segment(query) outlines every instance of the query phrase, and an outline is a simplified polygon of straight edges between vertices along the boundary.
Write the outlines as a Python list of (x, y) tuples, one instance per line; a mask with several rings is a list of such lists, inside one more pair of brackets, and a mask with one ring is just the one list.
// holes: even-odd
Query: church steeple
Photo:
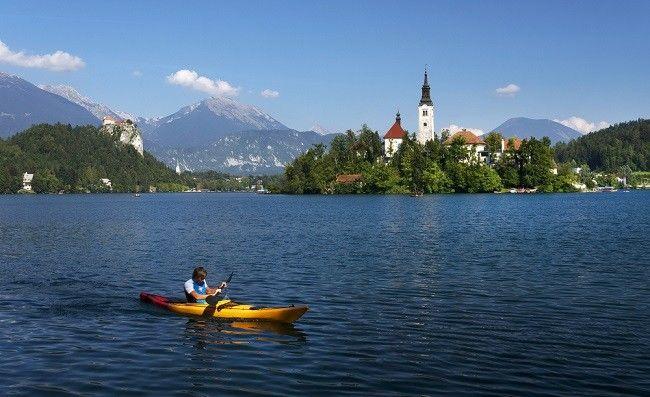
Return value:
[(428, 81), (428, 71), (425, 66), (424, 78), (424, 82), (422, 86), (422, 94), (418, 109), (418, 131), (416, 135), (418, 142), (424, 145), (426, 142), (435, 138), (434, 117), (435, 109), (430, 94), (430, 89)]
[(424, 79), (424, 83), (422, 87), (422, 94), (420, 102), (420, 105), (426, 104), (427, 105), (433, 106), (433, 104), (430, 95), (430, 87), (428, 83), (428, 76), (427, 71), (425, 68)]
[(401, 116), (399, 111), (398, 109), (396, 116), (396, 123), (400, 125), (401, 125)]

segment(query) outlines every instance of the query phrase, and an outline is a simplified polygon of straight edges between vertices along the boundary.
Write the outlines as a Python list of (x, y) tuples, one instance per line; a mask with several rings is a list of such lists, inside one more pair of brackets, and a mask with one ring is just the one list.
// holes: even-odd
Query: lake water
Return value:
[[(249, 394), (254, 395), (570, 395), (648, 395), (650, 391), (650, 191), (588, 194), (520, 195), (362, 196), (287, 196), (240, 194), (144, 194), (139, 198), (123, 195), (0, 196), (0, 394), (185, 395)], [(311, 310), (293, 326), (191, 320), (139, 302), (140, 290), (182, 298), (182, 285), (197, 264), (208, 268), (208, 281), (216, 283), (235, 271), (228, 296), (239, 301), (268, 305), (307, 304)]]

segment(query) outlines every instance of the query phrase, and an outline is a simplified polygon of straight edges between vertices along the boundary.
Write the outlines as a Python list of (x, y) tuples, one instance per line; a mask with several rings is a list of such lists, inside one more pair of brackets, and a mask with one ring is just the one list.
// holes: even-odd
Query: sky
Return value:
[(292, 129), (307, 130), (317, 124), (332, 132), (359, 129), (363, 123), (382, 133), (389, 129), (399, 109), (404, 127), (415, 132), (424, 67), (428, 64), (431, 95), (436, 109), (435, 130), (452, 126), (489, 131), (511, 117), (550, 118), (587, 132), (605, 124), (650, 117), (650, 1), (378, 1), (138, 1), (4, 2), (0, 1), (0, 71), (16, 74), (35, 84), (68, 84), (85, 95), (112, 108), (147, 117), (167, 115), (211, 95), (225, 95), (259, 107)]

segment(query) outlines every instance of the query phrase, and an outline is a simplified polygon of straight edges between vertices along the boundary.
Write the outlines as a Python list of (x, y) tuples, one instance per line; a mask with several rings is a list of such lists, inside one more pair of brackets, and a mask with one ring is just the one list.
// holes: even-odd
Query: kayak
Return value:
[(140, 292), (140, 300), (168, 310), (177, 314), (194, 316), (209, 317), (224, 319), (233, 319), (263, 321), (275, 321), (285, 323), (292, 323), (297, 320), (308, 310), (308, 306), (264, 307), (258, 307), (248, 304), (238, 303), (228, 299), (220, 300), (213, 304), (201, 303), (188, 303), (184, 301), (144, 292)]

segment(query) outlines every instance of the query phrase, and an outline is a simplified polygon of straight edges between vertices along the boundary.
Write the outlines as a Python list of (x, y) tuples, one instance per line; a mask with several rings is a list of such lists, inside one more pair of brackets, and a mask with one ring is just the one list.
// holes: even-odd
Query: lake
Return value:
[[(650, 391), (650, 191), (588, 194), (377, 196), (297, 196), (203, 193), (188, 194), (0, 196), (0, 394), (7, 395), (218, 395), (528, 395), (648, 395)], [(235, 272), (227, 295), (234, 300), (265, 305), (308, 304), (311, 310), (293, 326), (188, 319), (139, 302), (140, 290), (182, 298), (182, 284), (200, 264), (208, 269), (207, 281), (215, 284)]]

